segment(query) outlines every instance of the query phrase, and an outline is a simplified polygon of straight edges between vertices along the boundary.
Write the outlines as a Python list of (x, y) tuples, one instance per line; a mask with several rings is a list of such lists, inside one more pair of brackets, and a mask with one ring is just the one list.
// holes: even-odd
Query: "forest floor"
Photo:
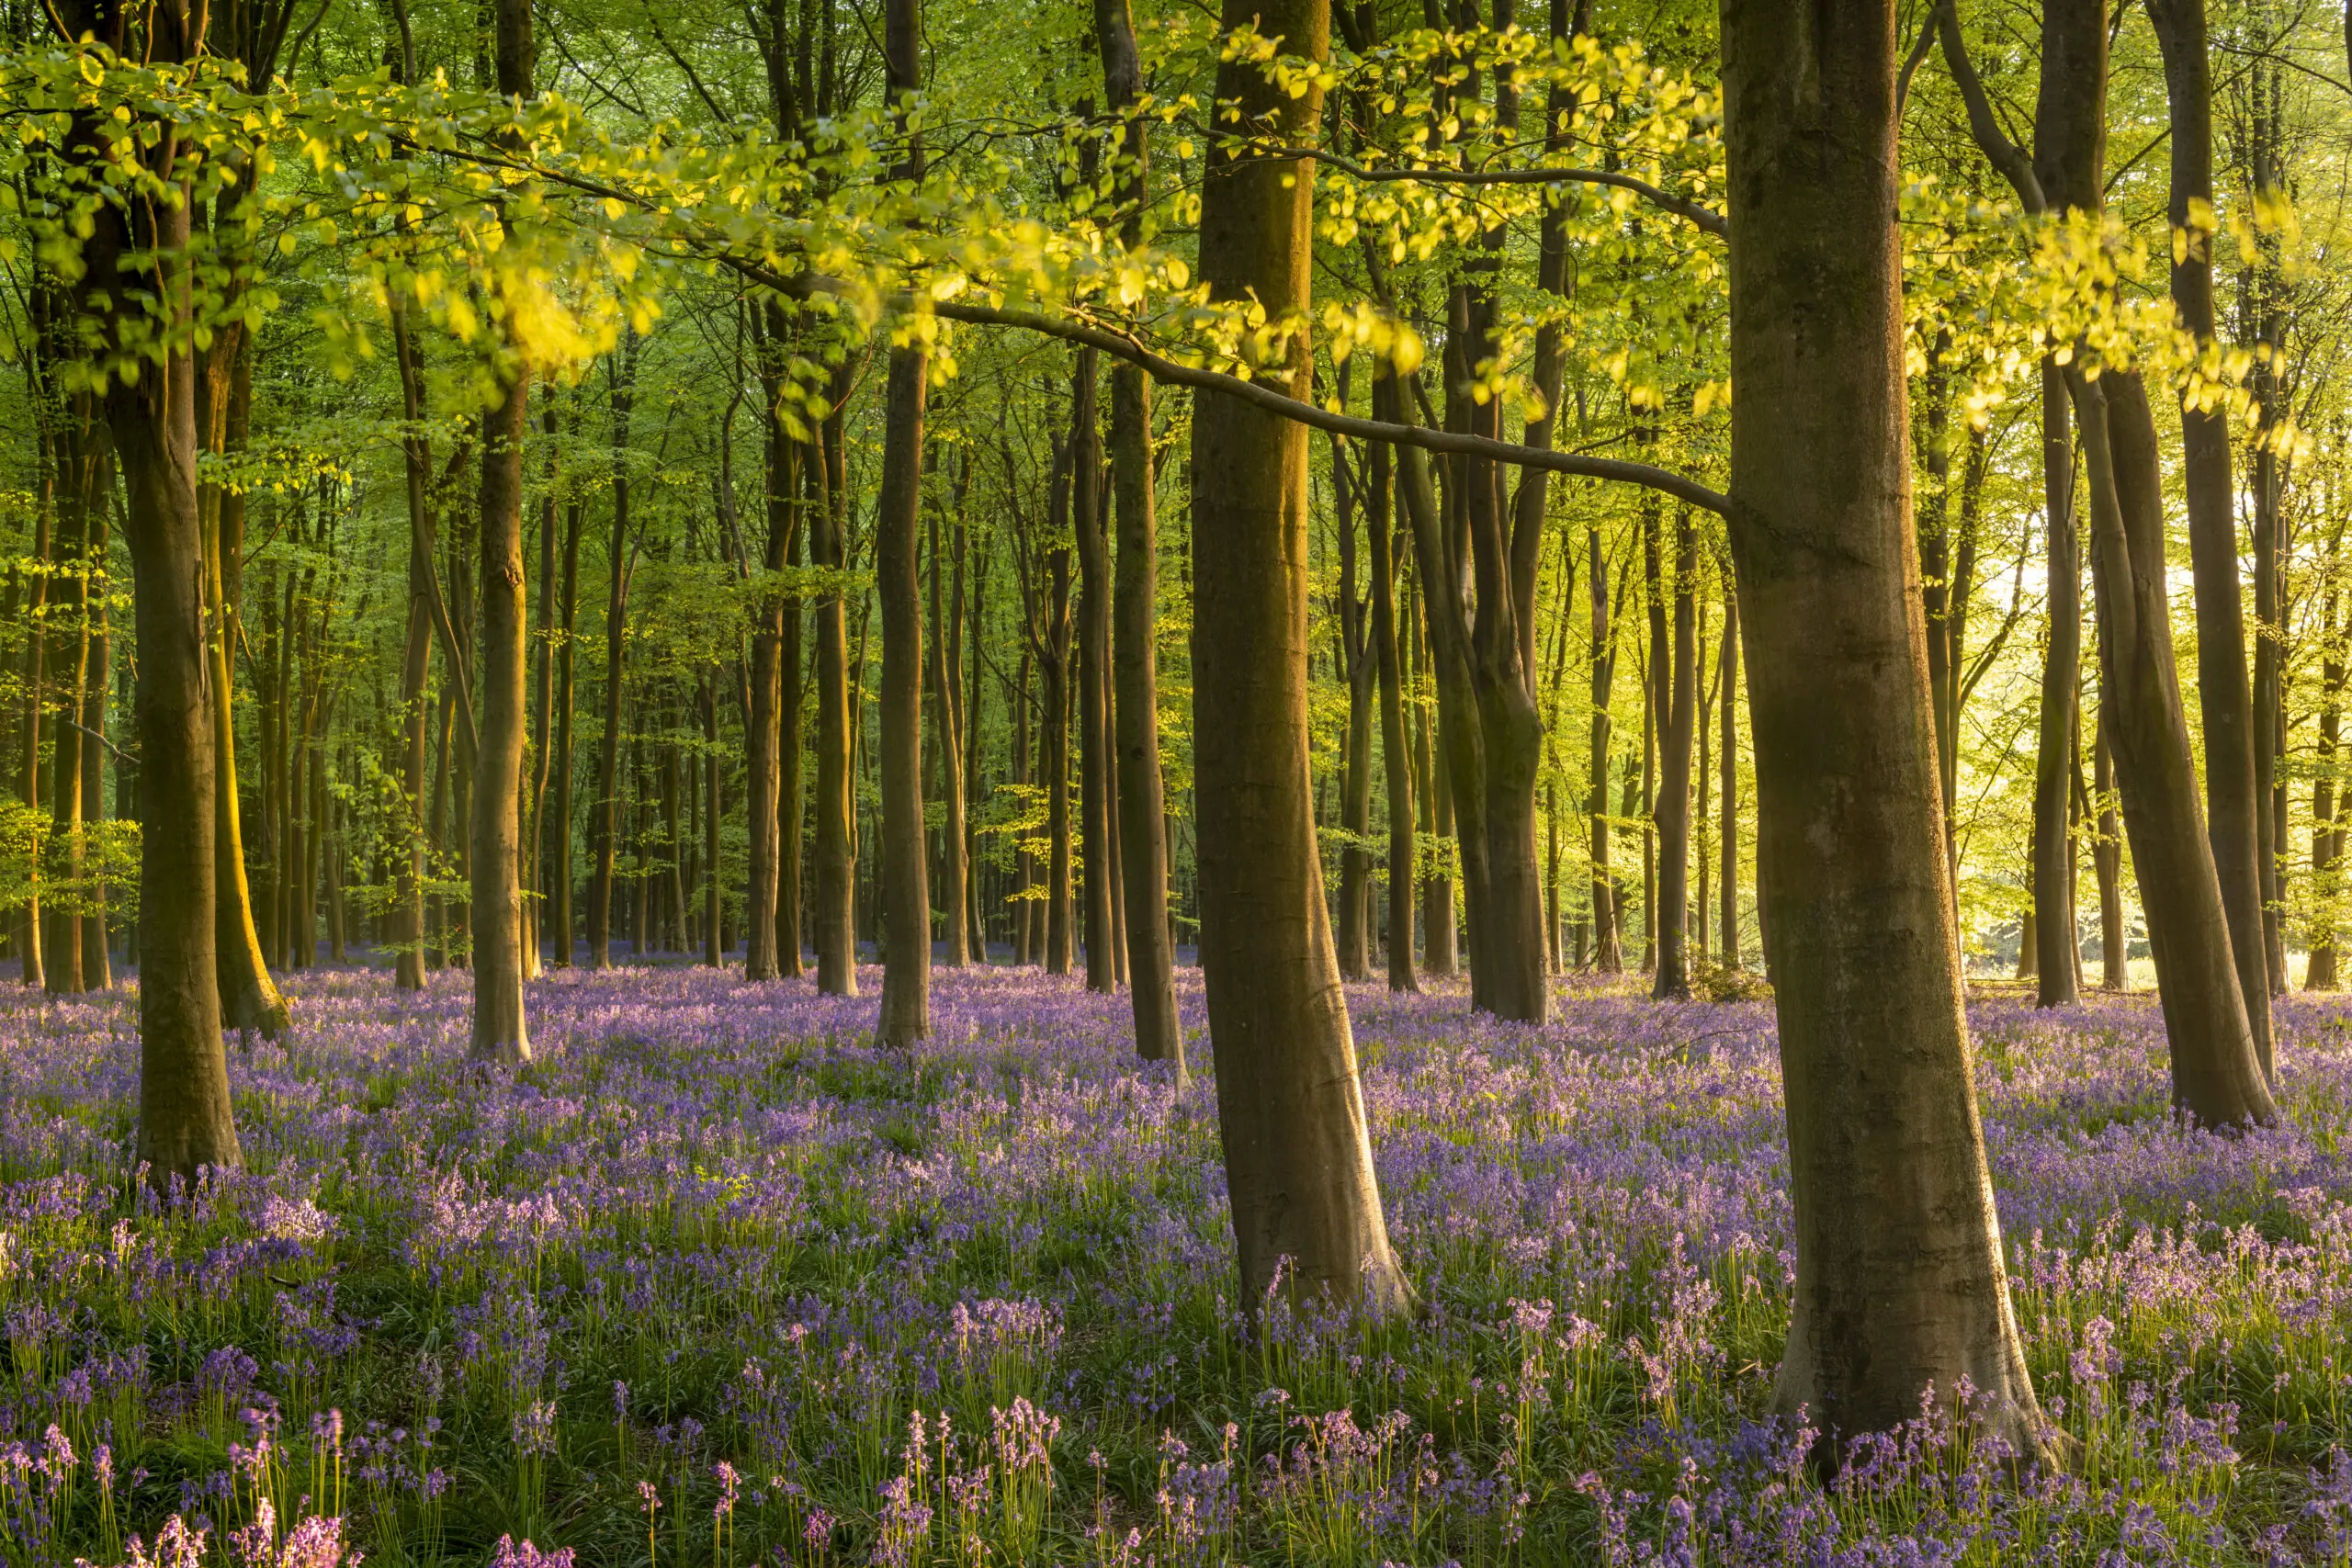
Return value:
[[(1378, 986), (1351, 987), (1392, 1235), (1429, 1311), (1385, 1327), (1273, 1312), (1252, 1332), (1236, 1293), (1211, 1092), (1131, 1060), (1123, 1001), (1010, 968), (936, 976), (934, 1047), (908, 1063), (868, 1047), (879, 972), (851, 1000), (679, 966), (554, 976), (530, 988), (534, 1065), (499, 1080), (465, 1065), (465, 977), (401, 998), (382, 972), (322, 971), (293, 979), (294, 1034), (232, 1054), (249, 1173), (159, 1207), (126, 1167), (137, 1055), (129, 998), (0, 999), (0, 1562), (21, 1568), (146, 1560), (183, 1568), (527, 1563), (568, 1547), (583, 1568), (750, 1568), (751, 1563), (2343, 1562), (2352, 1559), (2352, 1003), (2296, 998), (2280, 1005), (2282, 1129), (2227, 1141), (2181, 1131), (2168, 1119), (2161, 1026), (2151, 998), (2102, 998), (2052, 1015), (2000, 998), (1973, 1008), (1986, 1125), (2021, 1324), (2048, 1413), (2083, 1443), (2076, 1474), (2025, 1474), (1927, 1419), (1817, 1486), (1803, 1464), (1808, 1434), (1760, 1421), (1787, 1315), (1789, 1201), (1770, 1008), (1653, 1005), (1623, 990), (1569, 983), (1559, 1024), (1536, 1032), (1473, 1018), (1460, 991), (1394, 999)], [(1197, 971), (1184, 971), (1186, 1014), (1205, 1070)]]

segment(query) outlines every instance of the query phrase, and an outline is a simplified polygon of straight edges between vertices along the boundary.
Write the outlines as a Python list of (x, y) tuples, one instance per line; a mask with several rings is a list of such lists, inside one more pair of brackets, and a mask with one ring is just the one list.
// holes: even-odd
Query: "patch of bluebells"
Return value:
[[(2068, 1473), (2044, 1473), (1951, 1416), (1962, 1387), (1901, 1430), (1853, 1445), (1825, 1483), (1815, 1432), (1768, 1414), (1793, 1270), (1775, 1040), (1766, 1006), (1655, 1006), (1622, 988), (1564, 982), (1560, 1021), (1538, 1031), (1473, 1016), (1457, 987), (1416, 998), (1351, 988), (1392, 1236), (1430, 1311), (1415, 1321), (1372, 1325), (1323, 1303), (1238, 1299), (1210, 1093), (1134, 1060), (1124, 1003), (1026, 970), (938, 971), (933, 1043), (911, 1061), (870, 1048), (878, 975), (853, 999), (683, 967), (551, 974), (530, 991), (537, 1063), (505, 1078), (468, 1065), (464, 976), (397, 996), (383, 974), (345, 969), (294, 976), (295, 1032), (232, 1053), (248, 1168), (157, 1197), (127, 1165), (137, 1046), (130, 997), (0, 998), (0, 1568), (425, 1568), (819, 1564), (1380, 1562), (2352, 1564), (2352, 1013), (2330, 999), (2280, 1004), (2280, 1129), (2228, 1139), (2183, 1131), (2168, 1116), (2162, 1024), (2150, 998), (2096, 997), (2051, 1014), (2002, 999), (1972, 1008), (1984, 1113), (2020, 1324), (2046, 1411), (2081, 1454)], [(1182, 972), (1185, 1017), (1202, 1018), (1197, 972)]]

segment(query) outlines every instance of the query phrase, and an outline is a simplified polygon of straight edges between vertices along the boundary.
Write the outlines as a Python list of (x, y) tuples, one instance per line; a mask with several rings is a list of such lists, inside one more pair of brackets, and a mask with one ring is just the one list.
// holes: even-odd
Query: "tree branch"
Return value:
[(1726, 496), (1685, 476), (1641, 463), (1534, 447), (1468, 434), (1386, 423), (1330, 412), (1262, 383), (1178, 362), (1152, 351), (1125, 334), (1036, 312), (948, 301), (932, 307), (938, 316), (971, 324), (1015, 327), (1092, 347), (1141, 367), (1158, 380), (1227, 396), (1313, 428), (1362, 440), (1386, 442), (1430, 451), (1483, 457), (1517, 466), (1645, 486), (1718, 514), (1727, 514), (1732, 504)]
[(1660, 208), (1683, 218), (1708, 233), (1729, 240), (1728, 223), (1722, 213), (1634, 176), (1614, 172), (1555, 166), (1483, 171), (1425, 167), (1371, 167), (1328, 150), (1306, 148), (1252, 149), (1254, 155), (1275, 160), (1314, 160), (1366, 183), (1405, 182), (1469, 186), (1588, 184), (1628, 190)]

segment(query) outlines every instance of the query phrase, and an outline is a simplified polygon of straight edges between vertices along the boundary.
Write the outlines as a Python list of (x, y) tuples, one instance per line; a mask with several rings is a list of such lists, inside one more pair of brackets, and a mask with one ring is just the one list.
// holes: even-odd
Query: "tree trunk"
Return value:
[[(855, 756), (852, 724), (845, 603), (836, 589), (815, 600), (818, 697), (815, 897), (812, 924), (820, 993), (851, 998), (857, 994), (856, 951)], [(839, 408), (822, 429), (816, 464), (818, 491), (811, 515), (811, 565), (841, 572), (847, 570), (846, 507)]]
[[(1341, 840), (1335, 939), (1338, 964), (1343, 979), (1361, 980), (1369, 975), (1371, 867), (1366, 847), (1370, 829), (1372, 710), (1374, 670), (1366, 604), (1358, 593), (1357, 490), (1343, 452), (1335, 442), (1332, 467), (1340, 571), (1335, 667), (1348, 687), (1349, 705), (1341, 762), (1340, 816)], [(1347, 402), (1347, 367), (1340, 367), (1340, 402)]]
[(2037, 1006), (2047, 1008), (2071, 1005), (2077, 999), (2075, 975), (2074, 846), (2067, 829), (2068, 796), (2076, 744), (2075, 719), (2080, 660), (2081, 624), (2080, 550), (2074, 516), (2073, 441), (2063, 371), (2047, 358), (2041, 367), (2042, 462), (2048, 536), (2046, 610), (2048, 628), (2041, 683), (2032, 839), (2033, 922), (2038, 977)]
[[(96, 834), (106, 818), (103, 771), (107, 730), (110, 638), (103, 598), (97, 607), (82, 720), (90, 732), (83, 752), (84, 779), (81, 801), (85, 839)], [(104, 882), (94, 882), (86, 896), (86, 906), (81, 923), (85, 987), (91, 990), (109, 990), (112, 981), (107, 926), (107, 902)], [(91, 545), (93, 570), (104, 577), (106, 529), (99, 527)], [(111, 491), (110, 481), (102, 489)]]
[(558, 436), (560, 432), (557, 404), (551, 389), (544, 395), (543, 433), (546, 438), (545, 492), (541, 502), (538, 585), (531, 720), (529, 808), (524, 840), (524, 885), (538, 895), (537, 919), (525, 919), (525, 978), (537, 979), (543, 971), (542, 942), (550, 908), (545, 806), (554, 750), (555, 648), (560, 586), (557, 539), (562, 510)]
[(2109, 737), (2122, 786), (2124, 825), (2139, 880), (2171, 1048), (2175, 1102), (2179, 1109), (2209, 1127), (2272, 1122), (2276, 1115), (2253, 1039), (2229, 941), (2222, 891), (2198, 807), (2192, 752), (2179, 698), (2167, 614), (2161, 480), (2154, 423), (2137, 376), (2111, 371), (2096, 381), (2069, 372), (2090, 489), (2103, 689), (2110, 701)]
[[(527, 610), (522, 511), (524, 451), (528, 423), (528, 373), (518, 364), (498, 406), (484, 417), (481, 465), (477, 641), (481, 720), (471, 784), (470, 928), (474, 1003), (469, 1055), (476, 1060), (512, 1064), (531, 1059), (525, 1013), (520, 809), (526, 722)], [(506, 83), (506, 62), (518, 14), (528, 51), (528, 0), (499, 0), (502, 87), (519, 92)]]
[[(215, 716), (226, 706), (209, 685), (216, 671), (206, 630), (208, 576), (198, 491), (197, 372), (188, 353), (175, 349), (157, 363), (141, 359), (136, 381), (117, 381), (107, 396), (107, 412), (125, 483), (124, 525), (133, 570), (141, 837), (139, 1119), (135, 1155), (156, 1184), (243, 1163), (232, 1111), (215, 953)], [(151, 270), (164, 275), (154, 294), (175, 303), (188, 299), (190, 212), (184, 191), (180, 200), (143, 202), (130, 214), (101, 202), (85, 249), (85, 288), (93, 300), (135, 315), (139, 306), (106, 296), (140, 287)], [(116, 49), (160, 62), (187, 60), (198, 51), (180, 0), (164, 0), (145, 13), (152, 34), (141, 48), (127, 36), (130, 13), (75, 4), (71, 19)], [(178, 152), (176, 133), (168, 123), (150, 122), (158, 133), (150, 167), (169, 172)], [(185, 343), (185, 305), (176, 305), (165, 343)], [(134, 276), (121, 270), (132, 255), (143, 256)]]
[(2337, 621), (2338, 592), (2329, 591), (2322, 615), (2322, 688), (2315, 749), (2311, 860), (2319, 912), (2313, 919), (2303, 990), (2332, 991), (2338, 986), (2334, 911), (2336, 900), (2338, 847), (2336, 770), (2346, 665)]
[[(40, 742), (41, 738), (46, 636), (44, 615), (50, 586), (54, 512), (60, 503), (55, 484), (47, 485), (49, 504), (36, 507), (28, 589), (25, 609), (27, 628), (21, 660), (22, 705), (17, 732), (17, 795), (29, 818), (41, 809), (40, 781)], [(17, 913), (17, 931), (21, 951), (20, 982), (28, 988), (45, 988), (43, 919), (41, 895), (47, 835), (34, 840), (34, 851), (27, 869), (27, 896)]]
[(1594, 967), (1603, 975), (1623, 973), (1622, 922), (1612, 865), (1613, 833), (1610, 817), (1611, 711), (1616, 649), (1611, 614), (1608, 570), (1600, 528), (1587, 530), (1590, 562), (1589, 594), (1590, 616), (1589, 757), (1591, 887), (1595, 929)]
[(1116, 990), (1111, 908), (1119, 892), (1113, 883), (1109, 838), (1114, 820), (1107, 770), (1110, 611), (1108, 542), (1098, 502), (1102, 457), (1097, 412), (1097, 355), (1090, 348), (1079, 351), (1072, 385), (1071, 520), (1079, 570), (1077, 680), (1080, 776), (1078, 854), (1084, 870), (1081, 912), (1087, 989), (1107, 994)]
[(1728, 580), (1724, 586), (1724, 621), (1719, 662), (1721, 695), (1720, 788), (1720, 961), (1725, 969), (1736, 970), (1742, 966), (1741, 925), (1739, 915), (1738, 751), (1736, 725), (1740, 630), (1737, 591)]
[[(1402, 665), (1397, 634), (1396, 550), (1393, 514), (1392, 451), (1386, 444), (1374, 443), (1366, 453), (1371, 482), (1366, 512), (1371, 572), (1372, 625), (1387, 810), (1386, 948), (1388, 987), (1392, 992), (1418, 994), (1420, 990), (1415, 966), (1413, 914), (1416, 886), (1415, 790), (1402, 694)], [(1375, 407), (1386, 401), (1375, 389)], [(1394, 376), (1385, 367), (1379, 376)]]
[(970, 955), (965, 821), (964, 725), (958, 678), (960, 664), (954, 640), (962, 622), (967, 536), (964, 520), (969, 458), (967, 453), (956, 487), (952, 592), (943, 596), (941, 577), (950, 570), (943, 558), (941, 535), (935, 511), (930, 522), (931, 591), (930, 672), (942, 821), (939, 841), (937, 894), (942, 920), (943, 963), (949, 967), (966, 967)]
[[(882, 614), (883, 650), (878, 732), (881, 808), (881, 871), (890, 925), (876, 1043), (885, 1049), (911, 1050), (930, 1034), (929, 984), (932, 948), (922, 773), (922, 612), (918, 562), (928, 356), (919, 343), (890, 350), (880, 489), (876, 521), (876, 588)], [(885, 51), (889, 99), (901, 118), (911, 96), (922, 90), (922, 0), (885, 0)], [(922, 175), (922, 142), (915, 137), (895, 177), (913, 182)]]
[(1690, 998), (1687, 931), (1691, 829), (1690, 818), (1691, 768), (1697, 694), (1695, 604), (1696, 547), (1692, 521), (1686, 508), (1678, 517), (1671, 661), (1660, 741), (1659, 792), (1654, 814), (1660, 847), (1657, 881), (1657, 960), (1651, 996), (1659, 1001)]
[(592, 803), (592, 864), (587, 928), (589, 966), (596, 971), (611, 967), (610, 944), (618, 822), (617, 793), (630, 547), (628, 543), (630, 485), (628, 460), (629, 425), (640, 338), (630, 329), (612, 361), (611, 388), (613, 517), (608, 551), (609, 583), (605, 621), (605, 672), (596, 795)]
[[(1412, 1295), (1388, 1247), (1352, 1042), (1322, 895), (1311, 805), (1306, 706), (1308, 600), (1306, 430), (1221, 395), (1197, 399), (1193, 431), (1195, 709), (1203, 964), (1242, 1300), (1255, 1305), (1278, 1290), (1303, 1301), (1325, 1292), (1384, 1314), (1407, 1309)], [(1276, 318), (1310, 301), (1311, 180), (1297, 160), (1233, 159), (1214, 152), (1202, 197), (1200, 274), (1214, 299), (1255, 298)], [(1270, 84), (1255, 63), (1229, 60), (1219, 67), (1216, 93), (1293, 146), (1312, 142), (1321, 116), (1319, 85), (1294, 95)], [(1329, 48), (1329, 0), (1227, 0), (1226, 26), (1254, 25), (1285, 53), (1319, 63)], [(1285, 370), (1293, 396), (1306, 394), (1310, 364), (1304, 332), (1291, 336)]]
[[(2261, 816), (2267, 800), (2256, 792), (2256, 726), (2261, 722), (2249, 688), (2228, 421), (2223, 411), (2184, 404), (2181, 409), (2183, 488), (2186, 498), (2198, 628), (2198, 675), (2203, 733), (2207, 824), (2233, 957), (2256, 1056), (2266, 1077), (2271, 1071), (2270, 980), (2265, 949)], [(2169, 220), (2176, 235), (2190, 226), (2194, 209), (2211, 209), (2212, 196), (2211, 95), (2204, 0), (2151, 0), (2148, 8), (2164, 60), (2171, 126)], [(2207, 344), (2215, 334), (2210, 232), (2195, 232), (2171, 269), (2171, 293), (2181, 327)]]
[[(2226, 917), (2224, 896), (2202, 817), (2171, 640), (2160, 460), (2153, 416), (2137, 374), (2111, 370), (2093, 380), (2077, 359), (2065, 373), (2080, 434), (2089, 500), (2105, 722), (2122, 788), (2124, 825), (2139, 880), (2170, 1043), (2176, 1106), (2210, 1127), (2274, 1120)], [(2104, 172), (2103, 128), (2107, 38), (2105, 12), (2094, 0), (2052, 0), (2044, 9), (2044, 73), (2039, 138), (2046, 197), (2052, 208), (2098, 210)]]
[(1804, 1411), (1830, 1442), (1914, 1420), (1928, 1390), (1947, 1402), (1962, 1377), (1973, 1384), (1984, 1424), (2029, 1457), (2043, 1453), (2042, 1425), (2012, 1315), (1971, 1069), (1943, 829), (1911, 504), (1900, 291), (1894, 6), (1817, 8), (1772, 0), (1725, 0), (1722, 26), (1731, 223), (1733, 432), (1730, 537), (1750, 654), (1765, 941), (1774, 975), (1788, 1116), (1796, 1260), (1792, 1323), (1773, 1403), (1786, 1416)]
[[(775, 924), (773, 939), (777, 976), (797, 979), (803, 976), (803, 725), (805, 614), (802, 602), (796, 596), (784, 601), (778, 660), (781, 687), (778, 702)], [(783, 566), (799, 566), (809, 532), (804, 508), (816, 494), (813, 480), (806, 472), (806, 449), (796, 443), (786, 466), (793, 482), (786, 499), (791, 509), (791, 523)]]
[[(236, 576), (241, 569), (244, 502), (240, 494), (216, 491), (206, 542), (205, 579), (208, 594), (208, 640), (211, 663), (209, 687), (214, 702), (214, 789), (217, 919), (216, 958), (223, 1026), (276, 1039), (289, 1022), (288, 1011), (264, 962), (246, 874), (236, 777), (232, 649), (238, 637), (239, 609)], [(243, 448), (250, 398), (249, 362), (242, 349), (231, 346), (242, 334), (225, 333), (206, 360), (206, 402), (212, 436), (208, 449), (227, 453)]]
[[(756, 603), (750, 671), (746, 744), (748, 840), (746, 981), (756, 982), (778, 978), (784, 971), (779, 939), (783, 929), (782, 805), (785, 625), (788, 603), (770, 586)], [(782, 310), (770, 306), (760, 316), (765, 540), (762, 567), (772, 575), (791, 563), (797, 552), (796, 534), (799, 499), (798, 445), (783, 424)]]

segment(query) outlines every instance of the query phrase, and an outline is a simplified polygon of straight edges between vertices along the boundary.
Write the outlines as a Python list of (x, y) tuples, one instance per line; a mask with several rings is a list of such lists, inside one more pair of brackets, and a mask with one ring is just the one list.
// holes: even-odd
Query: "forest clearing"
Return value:
[(0, 1568), (974, 1568), (996, 1564), (2352, 1564), (2352, 1047), (2345, 714), (2352, 650), (2352, 0), (0, 0)]

